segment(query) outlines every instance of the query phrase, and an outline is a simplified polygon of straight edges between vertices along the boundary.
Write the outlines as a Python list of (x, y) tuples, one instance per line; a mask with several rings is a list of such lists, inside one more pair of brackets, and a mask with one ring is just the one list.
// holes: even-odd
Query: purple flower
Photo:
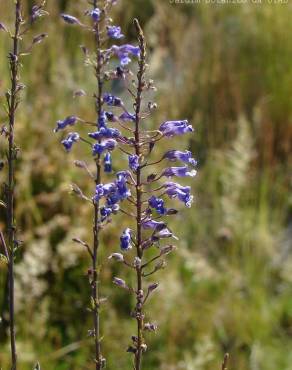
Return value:
[(107, 116), (105, 111), (102, 111), (99, 118), (98, 119), (98, 126), (99, 128), (104, 127), (106, 127), (106, 124)]
[(114, 139), (108, 139), (106, 140), (105, 140), (101, 143), (97, 143), (92, 146), (93, 154), (94, 155), (101, 155), (105, 150), (111, 151), (116, 147), (117, 143)]
[(42, 6), (36, 5), (34, 5), (31, 10), (30, 18), (30, 22), (33, 23), (39, 18), (43, 16), (48, 14), (48, 13), (42, 9)]
[(198, 165), (197, 164), (197, 162), (193, 157), (192, 159), (192, 154), (190, 151), (186, 151), (170, 150), (164, 154), (163, 158), (173, 161), (179, 160), (183, 162), (188, 163), (194, 166)]
[(194, 130), (192, 126), (188, 124), (188, 120), (182, 120), (178, 121), (167, 121), (161, 124), (159, 128), (159, 130), (164, 136), (171, 137), (176, 135), (180, 135), (184, 134), (188, 132), (193, 132)]
[(124, 170), (123, 171), (119, 171), (116, 175), (119, 182), (121, 180), (126, 181), (130, 176), (131, 178), (131, 174), (130, 171)]
[(124, 37), (124, 36), (121, 32), (121, 27), (119, 26), (108, 26), (107, 29), (107, 35), (112, 38), (115, 39), (120, 39)]
[(159, 239), (163, 239), (173, 237), (171, 238), (178, 239), (169, 229), (165, 227), (161, 230), (160, 230), (152, 236), (152, 240), (155, 241), (159, 241)]
[(109, 106), (117, 106), (119, 107), (123, 105), (123, 104), (120, 98), (117, 97), (108, 93), (105, 93), (103, 96), (103, 101)]
[(128, 228), (124, 230), (120, 238), (120, 246), (122, 250), (128, 250), (132, 248), (131, 243), (131, 229)]
[(66, 139), (65, 139), (61, 142), (65, 148), (68, 153), (71, 149), (73, 144), (74, 143), (78, 141), (80, 137), (78, 133), (76, 132), (73, 132), (69, 133)]
[(129, 55), (132, 55), (138, 57), (140, 53), (140, 48), (129, 44), (125, 44), (120, 46), (114, 45), (111, 47), (111, 51), (118, 57), (122, 66), (129, 64), (131, 61)]
[(148, 229), (161, 230), (166, 227), (166, 224), (164, 222), (160, 221), (156, 221), (151, 219), (146, 219), (148, 220), (143, 221), (142, 226), (144, 229)]
[(120, 132), (118, 129), (105, 127), (101, 127), (100, 130), (92, 133), (89, 133), (88, 136), (94, 139), (99, 140), (103, 138), (117, 138), (120, 136)]
[(94, 198), (94, 201), (97, 201), (101, 199), (104, 195), (104, 186), (103, 184), (100, 184), (96, 185), (96, 186)]
[(67, 23), (72, 24), (76, 24), (81, 25), (81, 23), (76, 17), (66, 14), (61, 14), (62, 19)]
[(105, 196), (107, 196), (116, 192), (116, 184), (114, 183), (110, 183), (103, 185), (103, 191)]
[(112, 208), (108, 207), (101, 207), (100, 209), (101, 221), (103, 221), (109, 217), (113, 212)]
[(104, 172), (109, 173), (113, 172), (112, 171), (112, 160), (110, 152), (107, 152), (104, 157)]
[(124, 199), (128, 198), (131, 194), (130, 190), (127, 187), (127, 179), (129, 176), (128, 172), (126, 171), (121, 171), (117, 173), (117, 178), (116, 182), (118, 197), (119, 195), (120, 199)]
[(121, 198), (118, 193), (112, 193), (114, 194), (110, 194), (107, 198), (106, 200), (106, 204), (108, 207), (112, 207), (116, 205), (117, 205), (118, 202), (121, 201)]
[(190, 186), (183, 186), (174, 182), (168, 182), (163, 185), (166, 189), (166, 194), (171, 198), (177, 198), (181, 201), (189, 208), (190, 208), (193, 201), (193, 197), (190, 193), (191, 189)]
[(138, 171), (137, 170), (139, 167), (139, 159), (138, 155), (134, 155), (136, 154), (132, 155), (129, 155), (128, 158), (129, 164), (129, 168), (134, 171)]
[(106, 117), (108, 120), (108, 121), (112, 122), (116, 122), (118, 121), (118, 117), (113, 114), (115, 113), (109, 112), (105, 112)]
[(167, 211), (167, 210), (164, 206), (164, 200), (160, 198), (153, 196), (148, 200), (148, 202), (149, 206), (157, 211), (157, 213), (161, 215), (165, 215)]
[(134, 123), (135, 119), (135, 114), (132, 114), (127, 112), (123, 112), (119, 117), (120, 120), (123, 121), (133, 121)]
[(188, 176), (193, 177), (195, 176), (197, 172), (196, 170), (192, 170), (190, 171), (187, 166), (183, 166), (181, 167), (170, 167), (163, 170), (162, 175), (162, 176), (169, 177), (177, 176), (180, 177), (186, 177)]
[(67, 127), (67, 126), (71, 126), (75, 124), (78, 119), (76, 116), (69, 116), (62, 120), (58, 120), (57, 122), (57, 126), (54, 130), (54, 132), (58, 132), (58, 131)]
[(95, 9), (86, 12), (86, 15), (88, 15), (92, 18), (94, 22), (98, 22), (100, 20), (101, 12), (99, 8), (93, 8)]
[(125, 289), (129, 289), (124, 280), (116, 277), (113, 278), (113, 283), (120, 287)]

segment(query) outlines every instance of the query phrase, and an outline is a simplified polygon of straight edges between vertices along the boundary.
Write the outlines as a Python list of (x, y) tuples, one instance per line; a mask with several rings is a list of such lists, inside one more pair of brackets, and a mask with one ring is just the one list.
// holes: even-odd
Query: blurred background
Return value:
[[(176, 147), (191, 149), (198, 160), (198, 174), (192, 183), (195, 200), (193, 208), (181, 211), (170, 223), (179, 237), (177, 252), (169, 258), (167, 268), (156, 275), (160, 282), (159, 294), (153, 295), (147, 307), (147, 315), (160, 326), (158, 333), (147, 336), (149, 350), (145, 356), (144, 370), (219, 370), (224, 351), (231, 354), (230, 370), (292, 370), (292, 364), (292, 198), (291, 194), (292, 94), (292, 30), (291, 3), (197, 4), (190, 2), (172, 4), (167, 0), (121, 0), (114, 9), (115, 24), (121, 24), (128, 41), (136, 42), (131, 19), (138, 16), (143, 26), (148, 42), (149, 76), (155, 80), (158, 90), (155, 98), (160, 109), (148, 122), (150, 128), (168, 119), (189, 119), (197, 130), (195, 134), (176, 140)], [(77, 236), (91, 240), (91, 215), (87, 205), (69, 193), (69, 183), (75, 183), (90, 195), (94, 189), (83, 172), (73, 166), (74, 159), (90, 158), (90, 154), (78, 144), (68, 156), (60, 145), (61, 135), (52, 133), (56, 120), (72, 114), (94, 119), (94, 107), (88, 98), (72, 99), (73, 91), (79, 89), (94, 91), (95, 83), (91, 69), (84, 66), (79, 44), (92, 45), (88, 35), (77, 28), (64, 25), (58, 15), (64, 11), (79, 17), (88, 6), (86, 1), (51, 0), (48, 5), (50, 16), (35, 25), (28, 39), (41, 32), (48, 32), (50, 36), (25, 59), (21, 72), (22, 80), (27, 86), (17, 118), (17, 143), (21, 148), (17, 174), (17, 212), (19, 232), (23, 247), (17, 259), (16, 303), (19, 362), (22, 370), (32, 369), (37, 359), (45, 370), (92, 369), (91, 340), (87, 338), (87, 330), (91, 328), (91, 317), (87, 311), (89, 292), (87, 277), (88, 259), (85, 251), (70, 241)], [(117, 216), (104, 234), (102, 245), (102, 295), (109, 299), (102, 312), (103, 346), (109, 369), (125, 370), (131, 368), (131, 356), (125, 352), (131, 335), (135, 333), (135, 322), (128, 317), (132, 306), (131, 298), (110, 283), (114, 274), (133, 282), (133, 278), (116, 264), (108, 263), (107, 256), (118, 249), (118, 237), (127, 223), (124, 217)], [(0, 266), (0, 369), (9, 369), (9, 348), (7, 340), (6, 265)], [(0, 35), (0, 94), (1, 106), (10, 81), (6, 58), (11, 42), (3, 31)], [(9, 26), (13, 20), (12, 1), (0, 0), (0, 18)], [(126, 162), (116, 152), (113, 166), (120, 169)], [(6, 142), (0, 137), (0, 158), (4, 159)], [(0, 225), (4, 228), (4, 211), (0, 209)], [(1, 185), (5, 178), (5, 168), (0, 173)], [(24, 1), (26, 10), (32, 6), (32, 1)], [(0, 122), (6, 122), (2, 108)]]

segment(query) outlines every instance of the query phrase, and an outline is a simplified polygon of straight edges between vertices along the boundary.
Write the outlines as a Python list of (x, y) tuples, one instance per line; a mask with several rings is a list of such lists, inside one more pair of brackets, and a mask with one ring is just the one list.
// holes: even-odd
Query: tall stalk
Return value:
[[(3, 247), (8, 266), (8, 296), (9, 318), (10, 345), (11, 349), (11, 370), (17, 370), (17, 364), (16, 332), (15, 325), (15, 293), (14, 289), (15, 281), (15, 275), (14, 271), (16, 254), (19, 244), (16, 233), (15, 206), (15, 163), (17, 159), (18, 149), (15, 143), (15, 134), (16, 114), (20, 101), (20, 93), (25, 86), (19, 82), (20, 59), (25, 55), (29, 55), (34, 45), (41, 43), (46, 38), (47, 34), (43, 33), (34, 37), (26, 50), (20, 50), (20, 43), (29, 30), (31, 25), (39, 18), (47, 14), (43, 9), (46, 1), (43, 0), (40, 5), (36, 5), (32, 7), (29, 18), (24, 21), (22, 15), (22, 0), (15, 0), (14, 13), (15, 11), (15, 19), (13, 31), (11, 31), (2, 23), (0, 23), (0, 30), (6, 32), (12, 38), (12, 49), (8, 56), (10, 71), (10, 88), (6, 94), (7, 108), (8, 127), (3, 127), (0, 133), (8, 138), (7, 165), (7, 182), (5, 185), (5, 203), (1, 201), (1, 204), (5, 204), (6, 209), (7, 229), (7, 243), (1, 231), (1, 243)], [(26, 24), (25, 28), (22, 27)]]
[[(133, 123), (134, 128), (127, 126), (126, 130), (131, 132), (131, 136), (124, 138), (122, 144), (127, 146), (127, 149), (122, 148), (123, 153), (127, 154), (129, 170), (123, 171), (120, 176), (125, 178), (127, 183), (133, 191), (127, 197), (129, 207), (135, 210), (123, 212), (131, 219), (135, 218), (135, 224), (133, 228), (127, 227), (123, 232), (120, 238), (120, 246), (122, 253), (113, 253), (110, 257), (118, 262), (122, 262), (127, 268), (135, 271), (135, 286), (128, 285), (124, 280), (118, 277), (114, 277), (113, 282), (121, 288), (126, 290), (135, 296), (135, 308), (130, 315), (136, 320), (137, 326), (136, 334), (131, 337), (132, 343), (126, 351), (133, 354), (133, 365), (135, 370), (142, 370), (142, 358), (147, 350), (147, 346), (144, 338), (145, 332), (153, 332), (157, 330), (157, 325), (152, 322), (145, 322), (145, 305), (152, 294), (159, 286), (158, 282), (147, 282), (148, 278), (166, 266), (164, 258), (176, 248), (172, 245), (163, 245), (165, 241), (170, 238), (177, 239), (164, 220), (164, 216), (176, 215), (178, 211), (173, 208), (166, 208), (164, 197), (175, 198), (184, 203), (186, 207), (190, 207), (193, 199), (190, 186), (183, 186), (175, 182), (166, 181), (161, 184), (162, 178), (181, 177), (192, 177), (196, 176), (196, 170), (190, 169), (188, 165), (195, 166), (196, 162), (191, 152), (172, 149), (168, 151), (158, 160), (150, 160), (152, 156), (162, 139), (185, 134), (194, 130), (187, 120), (171, 121), (165, 121), (155, 130), (149, 130), (145, 121), (153, 111), (157, 108), (157, 104), (147, 100), (146, 93), (154, 89), (153, 80), (146, 78), (146, 44), (144, 35), (139, 22), (135, 18), (134, 23), (137, 32), (139, 53), (137, 79), (131, 81), (135, 89), (134, 93), (130, 87), (128, 90), (133, 99), (134, 114), (129, 114), (132, 118), (129, 122)], [(165, 161), (182, 161), (184, 166), (159, 169), (159, 164)], [(159, 176), (156, 171), (161, 171)]]
[(15, 163), (17, 152), (14, 139), (15, 120), (16, 112), (19, 102), (17, 96), (19, 73), (19, 40), (20, 28), (22, 20), (21, 13), (21, 0), (17, 0), (15, 4), (15, 22), (13, 40), (13, 49), (9, 56), (11, 81), (10, 94), (7, 94), (9, 123), (8, 142), (8, 173), (7, 196), (7, 217), (8, 239), (9, 254), (8, 269), (8, 277), (9, 313), (10, 344), (11, 350), (11, 358), (12, 370), (17, 370), (17, 352), (16, 345), (15, 322), (15, 307), (14, 284), (14, 264), (16, 241), (16, 231), (14, 219), (14, 199), (15, 177)]
[[(137, 30), (140, 50), (139, 65), (137, 76), (137, 94), (135, 100), (135, 153), (137, 157), (140, 157), (141, 152), (140, 129), (140, 116), (142, 99), (142, 95), (144, 84), (144, 79), (146, 55), (146, 45), (144, 36), (141, 28), (137, 20), (135, 18), (134, 23)], [(142, 309), (143, 305), (139, 292), (143, 292), (142, 269), (141, 265), (136, 265), (137, 281), (137, 300), (136, 309), (137, 331), (137, 350), (135, 356), (135, 370), (141, 370), (143, 335), (143, 313)], [(137, 208), (136, 220), (137, 218), (136, 227), (136, 231), (137, 239), (136, 244), (137, 256), (141, 261), (143, 256), (142, 241), (142, 194), (141, 167), (138, 167), (136, 173), (136, 198)]]
[[(94, 327), (95, 349), (95, 356), (96, 370), (100, 370), (103, 365), (103, 359), (101, 355), (100, 329), (99, 296), (99, 281), (98, 260), (99, 238), (99, 218), (100, 210), (99, 199), (94, 204), (94, 214), (93, 237), (94, 243), (93, 243), (92, 266), (93, 273), (92, 286), (93, 317)], [(96, 61), (95, 72), (97, 83), (97, 95), (96, 106), (98, 118), (98, 122), (100, 121), (102, 113), (102, 97), (103, 83), (101, 75), (102, 62), (101, 57), (100, 27), (98, 22), (94, 22), (95, 43)], [(96, 158), (96, 177), (95, 182), (96, 186), (101, 185), (101, 156), (99, 153)], [(94, 0), (92, 8), (97, 9), (97, 0)]]
[[(73, 116), (69, 116), (62, 121), (58, 121), (55, 132), (78, 123), (90, 126), (97, 131), (88, 133), (89, 138), (84, 138), (77, 132), (71, 132), (62, 142), (66, 150), (70, 151), (74, 143), (78, 141), (90, 148), (94, 163), (93, 174), (84, 161), (75, 161), (76, 166), (85, 169), (95, 184), (95, 195), (87, 198), (79, 188), (75, 186), (75, 192), (78, 196), (91, 202), (93, 209), (93, 242), (91, 246), (77, 238), (73, 240), (85, 246), (90, 257), (89, 281), (91, 289), (91, 309), (93, 324), (93, 328), (89, 332), (94, 339), (94, 360), (96, 370), (105, 367), (105, 359), (102, 355), (100, 327), (100, 307), (104, 300), (99, 293), (100, 265), (99, 251), (100, 243), (100, 230), (106, 226), (111, 220), (111, 216), (119, 211), (119, 207), (117, 203), (126, 197), (121, 186), (121, 180), (117, 179), (115, 183), (103, 184), (106, 179), (105, 173), (112, 173), (111, 153), (117, 145), (118, 141), (123, 139), (119, 130), (115, 128), (109, 127), (108, 123), (116, 123), (120, 120), (114, 113), (104, 109), (106, 105), (111, 108), (122, 109), (125, 115), (125, 109), (121, 100), (115, 97), (110, 93), (104, 91), (105, 81), (116, 80), (124, 81), (124, 77), (128, 72), (123, 70), (123, 65), (130, 63), (129, 54), (138, 53), (136, 48), (128, 50), (129, 44), (119, 46), (115, 44), (108, 48), (102, 49), (110, 39), (118, 40), (124, 37), (119, 26), (112, 25), (112, 20), (109, 16), (110, 8), (117, 2), (113, 0), (106, 0), (100, 1), (94, 0), (89, 2), (93, 8), (85, 11), (85, 15), (91, 18), (90, 26), (86, 20), (82, 21), (71, 15), (67, 14), (61, 14), (64, 21), (69, 24), (81, 27), (94, 36), (94, 49), (92, 54), (86, 47), (81, 47), (85, 55), (86, 64), (93, 66), (97, 86), (93, 95), (96, 111), (96, 123)], [(114, 70), (107, 70), (110, 59), (118, 56), (121, 64)], [(79, 90), (76, 96), (87, 95), (84, 90)]]

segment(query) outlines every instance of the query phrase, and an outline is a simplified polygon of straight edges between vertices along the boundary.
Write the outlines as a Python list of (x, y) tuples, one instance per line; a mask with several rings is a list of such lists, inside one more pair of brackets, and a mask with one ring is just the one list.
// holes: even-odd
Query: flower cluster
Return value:
[[(88, 155), (92, 157), (96, 170), (93, 174), (84, 161), (75, 161), (76, 167), (85, 168), (93, 181), (96, 193), (89, 197), (85, 196), (79, 188), (77, 192), (81, 198), (91, 201), (93, 208), (93, 245), (91, 246), (77, 238), (73, 239), (86, 247), (91, 259), (91, 266), (89, 270), (94, 272), (88, 275), (92, 293), (91, 302), (99, 302), (98, 275), (97, 256), (101, 229), (111, 220), (111, 216), (121, 211), (120, 204), (132, 195), (128, 185), (133, 179), (129, 171), (120, 171), (116, 173), (115, 180), (111, 182), (107, 182), (105, 175), (114, 172), (113, 158), (115, 149), (120, 145), (126, 143), (130, 140), (121, 134), (124, 124), (135, 121), (135, 115), (127, 111), (121, 98), (112, 93), (106, 84), (113, 80), (119, 80), (123, 83), (129, 73), (128, 66), (132, 59), (139, 57), (140, 47), (129, 44), (111, 45), (112, 39), (116, 44), (124, 38), (121, 27), (112, 24), (112, 20), (109, 13), (116, 0), (103, 0), (99, 1), (93, 0), (91, 9), (85, 11), (83, 20), (69, 14), (61, 14), (62, 21), (70, 25), (92, 32), (95, 48), (92, 54), (87, 48), (82, 47), (85, 57), (86, 65), (92, 66), (96, 82), (97, 90), (91, 94), (81, 89), (74, 93), (75, 98), (83, 96), (92, 96), (95, 102), (94, 107), (97, 114), (96, 121), (71, 115), (61, 120), (57, 120), (55, 132), (74, 128), (75, 132), (69, 132), (61, 142), (67, 152), (71, 151), (74, 143), (88, 147)], [(95, 343), (95, 358), (96, 370), (105, 367), (104, 359), (101, 353), (101, 342), (98, 323), (99, 319), (99, 305), (96, 303), (92, 309), (94, 327), (92, 331)], [(130, 236), (130, 230), (124, 232), (124, 248), (127, 249), (127, 240)], [(80, 126), (90, 127), (87, 134), (77, 128)], [(34, 9), (34, 18), (39, 10)], [(116, 284), (121, 285), (120, 280), (116, 280)], [(114, 70), (110, 69), (114, 65), (117, 60)]]
[(124, 200), (128, 198), (131, 194), (130, 190), (127, 186), (127, 180), (130, 174), (126, 171), (121, 171), (116, 174), (116, 180), (113, 182), (105, 184), (106, 185), (100, 184), (96, 185), (96, 190), (93, 199), (94, 202), (98, 202), (103, 199), (105, 204), (100, 208), (101, 220), (102, 222), (106, 220), (112, 213), (116, 213), (119, 209), (119, 203)]
[[(135, 114), (123, 113), (123, 118), (127, 118), (127, 131), (131, 131), (131, 136), (120, 141), (119, 144), (127, 155), (129, 169), (126, 173), (128, 177), (127, 182), (132, 190), (127, 197), (124, 192), (125, 197), (129, 202), (129, 208), (135, 208), (130, 211), (129, 216), (133, 215), (136, 220), (135, 225), (125, 228), (120, 237), (120, 247), (121, 253), (114, 253), (109, 258), (118, 262), (122, 262), (129, 268), (136, 269), (137, 283), (136, 287), (132, 288), (122, 279), (118, 277), (114, 277), (114, 283), (118, 286), (131, 292), (136, 295), (136, 305), (132, 315), (137, 320), (138, 334), (132, 337), (132, 342), (127, 351), (134, 354), (134, 369), (141, 370), (141, 357), (147, 348), (143, 335), (144, 331), (156, 331), (157, 325), (153, 323), (144, 323), (145, 314), (144, 307), (149, 295), (158, 287), (158, 282), (153, 282), (145, 288), (144, 279), (165, 267), (166, 263), (163, 257), (174, 250), (174, 245), (164, 245), (165, 241), (177, 238), (164, 218), (179, 213), (175, 208), (168, 207), (169, 200), (176, 199), (181, 202), (187, 207), (191, 207), (193, 200), (191, 193), (191, 187), (168, 181), (163, 182), (163, 178), (183, 178), (188, 177), (193, 178), (197, 173), (195, 169), (197, 162), (190, 151), (169, 150), (157, 161), (150, 160), (158, 148), (158, 144), (164, 137), (168, 140), (194, 131), (192, 125), (186, 120), (166, 121), (161, 124), (156, 131), (148, 130), (144, 121), (157, 105), (151, 102), (144, 103), (143, 98), (148, 90), (153, 88), (153, 80), (147, 81), (145, 76), (146, 66), (146, 53), (144, 36), (139, 24), (134, 21), (138, 32), (139, 50), (132, 48), (127, 45), (123, 48), (111, 47), (115, 53), (123, 53), (127, 51), (127, 55), (123, 55), (121, 64), (127, 64), (128, 55), (136, 55), (139, 59), (139, 67), (135, 84), (136, 92), (133, 105), (135, 109)], [(109, 106), (124, 107), (124, 103), (118, 97), (107, 95), (103, 98)], [(182, 165), (165, 167), (160, 170), (160, 175), (156, 174), (158, 165), (163, 162), (178, 162)], [(149, 249), (153, 249), (152, 256), (158, 249), (158, 253), (154, 258), (145, 257)], [(148, 111), (146, 115), (140, 112), (145, 111), (145, 105)], [(152, 167), (156, 166), (153, 172)]]
[[(70, 151), (76, 141), (88, 146), (97, 168), (96, 176), (92, 176), (95, 182), (95, 193), (91, 198), (94, 209), (94, 245), (90, 254), (93, 260), (93, 270), (96, 270), (96, 257), (99, 231), (110, 221), (112, 215), (120, 212), (135, 220), (135, 224), (127, 226), (120, 236), (120, 252), (113, 253), (109, 258), (122, 263), (129, 268), (136, 270), (137, 286), (132, 288), (122, 278), (114, 277), (113, 282), (118, 286), (136, 295), (136, 303), (132, 316), (137, 320), (138, 334), (132, 337), (132, 343), (127, 351), (134, 354), (135, 369), (140, 370), (142, 354), (147, 350), (143, 335), (144, 331), (156, 331), (157, 325), (150, 322), (144, 323), (144, 306), (150, 294), (158, 288), (158, 282), (152, 282), (146, 288), (144, 280), (166, 266), (164, 257), (174, 250), (174, 246), (164, 242), (177, 238), (166, 221), (166, 217), (176, 215), (178, 211), (168, 205), (172, 199), (177, 200), (188, 208), (192, 206), (193, 198), (190, 187), (165, 179), (193, 177), (197, 174), (194, 167), (198, 164), (189, 150), (185, 151), (170, 149), (156, 161), (150, 161), (162, 139), (168, 139), (194, 132), (192, 125), (186, 120), (165, 121), (155, 130), (148, 130), (144, 121), (158, 105), (152, 102), (143, 102), (146, 92), (154, 88), (152, 80), (146, 81), (146, 52), (144, 36), (137, 20), (134, 22), (138, 33), (139, 46), (128, 44), (114, 45), (101, 50), (100, 33), (109, 40), (122, 40), (124, 36), (120, 27), (112, 24), (107, 12), (116, 1), (104, 0), (105, 6), (100, 9), (95, 7), (84, 14), (92, 20), (97, 50), (93, 59), (86, 49), (86, 63), (92, 65), (98, 80), (98, 91), (93, 95), (97, 112), (96, 123), (73, 115), (57, 122), (55, 132), (80, 124), (94, 126), (85, 138), (79, 132), (70, 132), (62, 142), (66, 151)], [(104, 88), (107, 81), (119, 79), (125, 85), (133, 101), (134, 112), (128, 111), (124, 102), (119, 96)], [(126, 156), (129, 170), (117, 171), (113, 182), (104, 182), (104, 173), (114, 172), (115, 169), (112, 162), (113, 152), (117, 149)], [(71, 15), (61, 14), (66, 23), (88, 29), (86, 23)], [(137, 80), (133, 81), (133, 75), (128, 66), (132, 58), (138, 58), (138, 67)], [(119, 62), (114, 70), (105, 70), (112, 59), (117, 57)], [(164, 166), (157, 172), (161, 162), (178, 162), (178, 166)], [(153, 258), (145, 257), (150, 248), (158, 254)], [(92, 301), (98, 301), (96, 290), (93, 289)], [(96, 353), (96, 361), (100, 364), (101, 360), (100, 353)], [(100, 313), (96, 306), (93, 311), (96, 316)], [(80, 97), (87, 94), (81, 89)], [(97, 280), (95, 275), (95, 280), (91, 281), (93, 287)], [(98, 338), (96, 338), (96, 348), (98, 348)], [(130, 88), (131, 83), (135, 91)]]

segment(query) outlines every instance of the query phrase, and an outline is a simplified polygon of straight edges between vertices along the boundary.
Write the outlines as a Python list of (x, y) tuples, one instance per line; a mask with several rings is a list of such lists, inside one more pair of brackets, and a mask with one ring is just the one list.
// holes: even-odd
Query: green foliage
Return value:
[[(291, 296), (292, 271), (291, 244), (291, 157), (292, 129), (291, 124), (292, 48), (290, 39), (292, 23), (288, 5), (267, 4), (219, 5), (171, 4), (167, 1), (124, 0), (116, 9), (117, 17), (130, 37), (135, 37), (130, 21), (135, 16), (141, 18), (148, 39), (150, 68), (159, 90), (157, 99), (160, 109), (150, 127), (168, 118), (190, 118), (197, 130), (196, 138), (188, 144), (199, 160), (199, 173), (193, 184), (196, 201), (190, 213), (182, 211), (177, 223), (180, 239), (177, 252), (171, 257), (168, 268), (158, 273), (164, 278), (159, 293), (151, 298), (149, 313), (159, 324), (160, 330), (149, 338), (150, 351), (146, 354), (145, 370), (218, 370), (225, 351), (231, 352), (230, 370), (291, 370), (292, 359), (291, 348), (292, 309)], [(69, 183), (76, 183), (88, 195), (93, 192), (85, 176), (71, 164), (78, 158), (78, 148), (70, 155), (65, 154), (52, 131), (56, 120), (72, 113), (92, 118), (94, 113), (85, 97), (72, 102), (72, 92), (79, 88), (91, 90), (94, 82), (88, 67), (83, 66), (79, 45), (85, 42), (77, 28), (64, 27), (57, 15), (64, 10), (79, 15), (85, 2), (52, 2), (48, 4), (50, 18), (35, 26), (35, 33), (48, 32), (50, 37), (28, 57), (22, 69), (22, 76), (27, 88), (17, 119), (17, 143), (21, 148), (17, 180), (17, 213), (24, 248), (17, 260), (16, 300), (20, 369), (38, 369), (37, 360), (45, 370), (91, 369), (90, 341), (86, 336), (91, 324), (87, 309), (90, 305), (87, 278), (88, 261), (85, 248), (73, 242), (72, 238), (79, 237), (89, 243), (88, 230), (91, 220), (86, 204), (70, 194)], [(107, 256), (118, 248), (117, 237), (123, 228), (123, 218), (117, 217), (103, 238), (102, 294), (109, 299), (103, 309), (104, 353), (108, 360), (108, 369), (130, 369), (130, 357), (125, 352), (135, 324), (129, 317), (130, 305), (129, 298), (111, 285), (112, 276), (118, 274), (119, 265), (108, 263)], [(0, 367), (8, 369), (7, 314), (5, 303), (6, 265), (0, 262), (0, 312), (5, 311), (0, 326)], [(8, 84), (7, 52), (9, 45), (6, 34), (0, 33), (0, 96), (2, 100)], [(10, 2), (1, 1), (0, 13), (7, 26), (12, 20)], [(0, 137), (0, 159), (4, 158), (5, 144)], [(0, 203), (0, 224), (4, 223), (4, 213)], [(5, 168), (0, 173), (0, 182), (4, 182)], [(0, 121), (5, 122), (2, 110)]]

